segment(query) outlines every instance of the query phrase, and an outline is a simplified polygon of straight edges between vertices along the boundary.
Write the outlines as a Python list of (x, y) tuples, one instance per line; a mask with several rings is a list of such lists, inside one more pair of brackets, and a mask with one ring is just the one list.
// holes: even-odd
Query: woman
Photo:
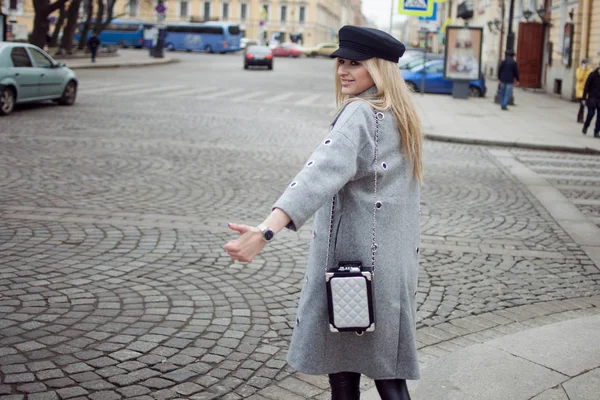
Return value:
[[(251, 261), (277, 233), (285, 227), (296, 231), (314, 214), (314, 228), (303, 289), (300, 298), (296, 323), (287, 360), (292, 367), (306, 374), (329, 374), (333, 400), (359, 399), (360, 374), (373, 378), (381, 397), (388, 400), (410, 400), (405, 379), (419, 379), (415, 337), (416, 301), (419, 248), (419, 186), (422, 176), (421, 152), (422, 138), (421, 126), (410, 97), (410, 93), (401, 76), (397, 64), (404, 51), (404, 45), (386, 33), (374, 29), (345, 26), (339, 32), (340, 46), (332, 55), (336, 60), (336, 93), (339, 110), (328, 136), (316, 150), (273, 207), (272, 212), (259, 227), (230, 224), (241, 236), (225, 245), (225, 249), (233, 259), (245, 262)], [(332, 263), (342, 260), (361, 260), (363, 264), (370, 264), (374, 213), (376, 242), (374, 291), (375, 303), (375, 330), (359, 336), (353, 333), (332, 333), (329, 329), (325, 279), (326, 258)], [(374, 171), (377, 171), (377, 192), (374, 191)], [(377, 142), (375, 138), (376, 124), (378, 128)], [(378, 163), (374, 162), (377, 147)], [(327, 256), (330, 245), (332, 257)], [(335, 206), (332, 219), (332, 201)]]
[(577, 68), (576, 73), (576, 97), (579, 102), (580, 106), (577, 116), (577, 123), (584, 123), (584, 109), (585, 107), (583, 99), (583, 95), (586, 82), (592, 70), (588, 63), (588, 58), (581, 59), (581, 65)]

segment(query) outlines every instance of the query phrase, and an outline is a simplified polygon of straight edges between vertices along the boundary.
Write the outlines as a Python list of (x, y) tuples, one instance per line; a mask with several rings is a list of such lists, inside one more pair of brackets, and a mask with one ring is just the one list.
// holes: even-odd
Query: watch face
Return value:
[(266, 241), (270, 241), (274, 238), (274, 234), (272, 230), (268, 229), (263, 234), (263, 236)]

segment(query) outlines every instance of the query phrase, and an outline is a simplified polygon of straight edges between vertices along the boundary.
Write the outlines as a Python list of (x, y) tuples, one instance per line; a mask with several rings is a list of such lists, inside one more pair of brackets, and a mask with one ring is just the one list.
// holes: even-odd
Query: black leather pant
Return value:
[[(332, 394), (332, 400), (360, 400), (360, 382), (361, 374), (352, 372), (339, 372), (341, 373), (329, 374), (329, 378)], [(376, 387), (382, 400), (410, 400), (410, 397), (405, 379), (396, 379), (394, 380), (375, 380)]]

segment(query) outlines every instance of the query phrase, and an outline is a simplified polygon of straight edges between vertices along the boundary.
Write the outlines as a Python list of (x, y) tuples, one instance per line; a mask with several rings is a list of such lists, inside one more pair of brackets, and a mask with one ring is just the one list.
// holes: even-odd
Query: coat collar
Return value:
[(378, 91), (376, 86), (374, 84), (373, 86), (359, 94), (355, 95), (355, 97), (356, 97), (373, 100), (377, 98), (376, 97), (375, 95), (377, 92)]

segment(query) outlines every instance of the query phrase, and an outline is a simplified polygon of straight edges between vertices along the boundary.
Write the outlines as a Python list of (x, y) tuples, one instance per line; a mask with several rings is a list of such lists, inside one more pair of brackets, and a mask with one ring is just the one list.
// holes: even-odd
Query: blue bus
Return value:
[(224, 22), (206, 22), (202, 23), (168, 24), (166, 28), (165, 46), (168, 50), (205, 51), (211, 53), (223, 53), (239, 51), (242, 32), (237, 24), (233, 24)]
[[(139, 21), (129, 20), (113, 19), (98, 36), (102, 46), (109, 46), (132, 47), (140, 48), (144, 46), (144, 27), (149, 27), (152, 25)], [(80, 23), (78, 32), (74, 38), (77, 42), (83, 29), (83, 24)], [(88, 34), (88, 39), (92, 32), (93, 24)]]

